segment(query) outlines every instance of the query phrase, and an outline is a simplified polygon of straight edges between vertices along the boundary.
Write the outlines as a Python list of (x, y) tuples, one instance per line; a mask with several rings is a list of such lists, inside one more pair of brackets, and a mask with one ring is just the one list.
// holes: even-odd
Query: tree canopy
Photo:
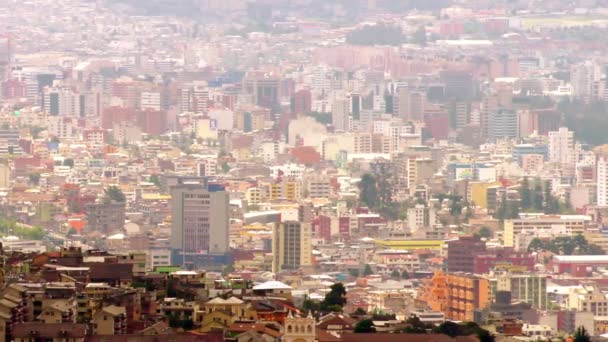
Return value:
[(342, 283), (336, 283), (331, 286), (329, 294), (328, 292), (320, 305), (320, 310), (325, 312), (332, 311), (341, 311), (346, 303), (346, 289)]
[(116, 186), (110, 186), (104, 191), (105, 193), (104, 199), (111, 202), (112, 201), (120, 203), (125, 203), (126, 201), (126, 197), (122, 191), (121, 189)]
[(370, 319), (365, 319), (360, 321), (356, 324), (354, 329), (354, 333), (375, 333), (376, 331), (373, 321)]
[(386, 24), (378, 24), (374, 25), (366, 25), (351, 32), (347, 36), (346, 40), (348, 44), (357, 45), (399, 45), (405, 43), (406, 38), (400, 27)]
[(588, 243), (585, 237), (579, 234), (579, 235), (573, 237), (569, 236), (559, 236), (555, 238), (546, 240), (537, 238), (532, 240), (528, 247), (528, 251), (549, 251), (556, 254), (563, 255), (604, 255), (605, 251), (597, 245)]

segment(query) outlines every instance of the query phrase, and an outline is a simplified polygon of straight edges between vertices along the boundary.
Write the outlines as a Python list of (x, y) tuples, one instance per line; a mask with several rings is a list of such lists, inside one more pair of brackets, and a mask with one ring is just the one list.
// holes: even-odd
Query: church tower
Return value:
[(310, 312), (307, 317), (294, 317), (290, 311), (288, 316), (285, 321), (284, 328), (283, 342), (314, 342), (316, 334), (315, 329), (315, 321)]

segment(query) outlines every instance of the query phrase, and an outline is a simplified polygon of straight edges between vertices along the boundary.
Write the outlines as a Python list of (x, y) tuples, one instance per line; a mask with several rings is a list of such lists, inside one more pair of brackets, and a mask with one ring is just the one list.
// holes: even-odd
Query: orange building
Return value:
[(486, 307), (490, 301), (490, 285), (488, 280), (471, 274), (459, 273), (445, 274), (438, 270), (421, 290), (419, 300), (425, 303), (431, 310), (444, 312), (447, 319), (463, 321), (474, 321), (474, 310)]
[(419, 300), (425, 303), (431, 310), (435, 311), (446, 312), (448, 300), (448, 290), (446, 280), (446, 275), (441, 271), (436, 271), (431, 279), (429, 279), (425, 286), (421, 290), (421, 292), (419, 296)]
[(484, 308), (490, 303), (490, 285), (488, 279), (481, 278), (473, 274), (457, 273), (447, 275), (448, 298), (447, 309), (445, 313), (446, 317), (453, 320), (470, 321), (474, 321), (474, 310)]

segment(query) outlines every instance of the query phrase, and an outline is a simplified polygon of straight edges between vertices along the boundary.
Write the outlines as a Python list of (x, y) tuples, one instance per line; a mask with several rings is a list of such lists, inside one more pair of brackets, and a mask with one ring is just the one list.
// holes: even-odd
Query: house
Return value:
[(282, 335), (281, 330), (281, 326), (275, 323), (270, 322), (264, 323), (249, 323), (239, 322), (231, 325), (227, 330), (225, 341), (244, 342), (252, 341), (269, 342), (278, 341)]
[(61, 341), (80, 342), (84, 341), (88, 331), (87, 324), (63, 323), (28, 322), (14, 326), (13, 337), (15, 342), (44, 341), (60, 342)]
[(279, 281), (268, 281), (261, 284), (254, 286), (252, 290), (253, 290), (254, 295), (268, 297), (282, 297), (291, 301), (292, 297), (292, 292), (293, 288), (290, 286), (283, 283)]
[(126, 308), (112, 305), (102, 309), (93, 315), (93, 320), (94, 334), (101, 335), (118, 335), (125, 334), (127, 326), (126, 317)]
[(220, 332), (226, 331), (227, 328), (236, 321), (236, 317), (223, 310), (216, 310), (212, 312), (204, 315), (203, 314), (200, 324), (201, 326), (199, 330), (201, 333)]
[(75, 309), (71, 302), (63, 300), (59, 301), (56, 301), (50, 305), (42, 309), (42, 311), (37, 319), (47, 324), (68, 323), (76, 323), (76, 318)]

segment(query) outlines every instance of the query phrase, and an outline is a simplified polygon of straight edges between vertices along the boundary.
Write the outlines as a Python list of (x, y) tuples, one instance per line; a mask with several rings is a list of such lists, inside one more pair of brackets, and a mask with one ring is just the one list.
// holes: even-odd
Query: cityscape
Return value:
[(0, 0), (0, 342), (222, 341), (239, 342), (381, 342), (608, 341), (608, 0)]

